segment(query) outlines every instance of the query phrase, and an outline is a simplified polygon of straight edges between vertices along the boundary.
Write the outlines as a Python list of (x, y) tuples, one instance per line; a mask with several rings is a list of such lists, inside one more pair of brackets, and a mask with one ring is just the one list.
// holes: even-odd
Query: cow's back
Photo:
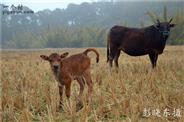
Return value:
[(149, 44), (150, 40), (147, 38), (145, 38), (145, 34), (144, 29), (135, 28), (131, 28), (120, 26), (116, 26), (112, 27), (109, 34), (110, 42), (110, 48), (114, 48), (123, 50), (126, 53), (133, 56), (143, 55), (147, 53), (147, 49), (145, 47)]

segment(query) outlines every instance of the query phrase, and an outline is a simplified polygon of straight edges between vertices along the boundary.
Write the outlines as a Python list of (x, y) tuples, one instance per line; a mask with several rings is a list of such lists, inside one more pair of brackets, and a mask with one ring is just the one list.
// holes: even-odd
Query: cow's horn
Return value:
[(157, 21), (159, 25), (160, 23), (160, 22), (158, 18)]
[(172, 17), (169, 21), (169, 23), (171, 23), (173, 19)]

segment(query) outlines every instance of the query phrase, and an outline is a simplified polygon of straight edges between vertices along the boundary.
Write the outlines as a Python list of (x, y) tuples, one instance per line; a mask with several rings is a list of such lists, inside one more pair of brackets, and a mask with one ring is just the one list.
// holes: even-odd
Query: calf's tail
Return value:
[(96, 55), (96, 61), (98, 64), (99, 60), (99, 54), (96, 49), (90, 48), (86, 49), (83, 53), (86, 55), (89, 53), (87, 52), (91, 52), (91, 51), (95, 53)]

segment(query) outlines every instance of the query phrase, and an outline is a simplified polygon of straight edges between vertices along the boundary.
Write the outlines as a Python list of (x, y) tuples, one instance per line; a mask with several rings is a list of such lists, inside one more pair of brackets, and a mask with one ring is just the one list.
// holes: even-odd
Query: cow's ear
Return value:
[(67, 52), (66, 52), (60, 55), (62, 56), (59, 57), (63, 58), (67, 57), (69, 53)]
[(174, 24), (170, 24), (170, 27), (174, 27), (176, 25)]
[(44, 60), (49, 61), (49, 57), (45, 55), (40, 55), (40, 57)]

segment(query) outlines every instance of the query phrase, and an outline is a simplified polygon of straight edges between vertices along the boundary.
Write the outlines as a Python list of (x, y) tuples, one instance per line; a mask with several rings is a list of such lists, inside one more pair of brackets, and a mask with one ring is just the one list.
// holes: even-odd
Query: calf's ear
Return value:
[(69, 54), (70, 53), (66, 52), (60, 55), (62, 56), (59, 57), (63, 58), (67, 57)]
[(174, 24), (170, 24), (170, 27), (174, 27), (176, 25)]
[(49, 57), (45, 55), (40, 55), (40, 57), (44, 60), (45, 60), (49, 61)]

